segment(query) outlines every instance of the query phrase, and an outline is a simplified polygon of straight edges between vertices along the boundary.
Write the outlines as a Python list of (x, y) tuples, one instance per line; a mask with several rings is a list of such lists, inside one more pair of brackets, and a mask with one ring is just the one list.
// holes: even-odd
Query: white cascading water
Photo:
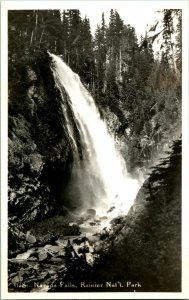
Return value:
[[(102, 214), (110, 208), (114, 206), (116, 215), (118, 212), (127, 213), (132, 205), (139, 187), (138, 181), (131, 178), (127, 172), (124, 161), (116, 147), (113, 139), (108, 132), (106, 125), (101, 118), (98, 110), (92, 97), (87, 90), (82, 84), (78, 75), (73, 72), (68, 65), (63, 62), (61, 58), (53, 54), (49, 53), (52, 60), (51, 66), (56, 84), (60, 91), (62, 96), (62, 108), (65, 120), (65, 124), (74, 156), (74, 164), (72, 172), (72, 178), (70, 186), (70, 197), (75, 198), (75, 207), (78, 199), (78, 208), (85, 210), (90, 208), (94, 208), (98, 214)], [(76, 139), (74, 135), (73, 120), (79, 133), (79, 137), (82, 150), (82, 159), (80, 155)], [(66, 91), (69, 99), (65, 100), (63, 96), (63, 91)], [(68, 110), (71, 110), (72, 116), (71, 121)]]

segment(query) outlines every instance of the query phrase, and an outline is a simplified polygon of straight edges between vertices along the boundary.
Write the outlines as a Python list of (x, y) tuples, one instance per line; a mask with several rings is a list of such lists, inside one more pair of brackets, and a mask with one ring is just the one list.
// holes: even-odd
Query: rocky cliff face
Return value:
[(60, 104), (60, 96), (55, 86), (50, 69), (48, 57), (46, 55), (43, 59), (39, 57), (36, 63), (30, 62), (26, 63), (20, 68), (17, 67), (18, 76), (15, 81), (20, 77), (20, 84), (14, 85), (14, 79), (10, 73), (9, 88), (10, 95), (9, 100), (9, 120), (8, 122), (9, 130), (8, 151), (9, 149), (8, 166), (8, 197), (9, 195), (8, 207), (10, 228), (9, 249), (15, 249), (15, 247), (24, 247), (25, 241), (25, 233), (33, 226), (34, 222), (44, 219), (54, 213), (61, 205), (62, 193), (61, 188), (65, 186), (69, 176), (69, 172), (72, 161), (72, 156), (66, 134), (63, 130), (62, 125), (62, 114)]

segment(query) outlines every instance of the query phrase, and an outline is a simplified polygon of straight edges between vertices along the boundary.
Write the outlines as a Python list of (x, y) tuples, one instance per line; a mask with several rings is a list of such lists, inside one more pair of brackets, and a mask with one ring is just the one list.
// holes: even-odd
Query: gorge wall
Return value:
[[(62, 207), (62, 191), (69, 179), (69, 172), (73, 160), (68, 139), (62, 126), (63, 118), (60, 106), (60, 96), (58, 91), (55, 86), (49, 64), (49, 59), (47, 54), (43, 54), (34, 61), (28, 61), (16, 66), (17, 76), (14, 81), (13, 75), (10, 77), (9, 88), (9, 135), (8, 144), (9, 156), (8, 167), (9, 171), (8, 182), (8, 188), (9, 198), (8, 207), (10, 226), (10, 248), (19, 247), (23, 246), (19, 239), (24, 236), (19, 231), (26, 232), (34, 223), (52, 215), (56, 211)], [(23, 80), (19, 83), (19, 76)], [(17, 83), (16, 87), (13, 82)]]

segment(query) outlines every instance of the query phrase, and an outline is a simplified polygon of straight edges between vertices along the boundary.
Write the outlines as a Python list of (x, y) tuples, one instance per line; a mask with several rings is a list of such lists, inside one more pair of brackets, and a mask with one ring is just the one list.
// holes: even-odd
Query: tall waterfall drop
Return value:
[[(81, 209), (95, 208), (97, 212), (106, 211), (113, 206), (122, 212), (127, 213), (133, 203), (134, 199), (139, 188), (138, 182), (130, 177), (126, 170), (125, 163), (115, 146), (114, 140), (109, 134), (105, 123), (101, 118), (98, 110), (92, 97), (87, 90), (82, 84), (78, 75), (71, 70), (69, 66), (64, 63), (61, 58), (53, 54), (49, 53), (52, 60), (51, 66), (56, 84), (61, 93), (62, 99), (62, 108), (65, 121), (64, 125), (71, 145), (74, 157), (74, 164), (72, 172), (72, 176), (69, 190), (71, 201), (75, 201), (74, 205)], [(63, 96), (66, 90), (67, 97)], [(75, 132), (75, 127), (77, 130), (77, 138)]]

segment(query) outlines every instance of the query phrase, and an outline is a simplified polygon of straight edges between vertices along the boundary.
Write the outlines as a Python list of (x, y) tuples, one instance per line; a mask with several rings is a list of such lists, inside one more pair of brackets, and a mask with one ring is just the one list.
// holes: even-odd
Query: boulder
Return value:
[(27, 252), (19, 254), (16, 256), (16, 259), (22, 259), (26, 260), (30, 257), (31, 253)]
[(39, 261), (43, 261), (47, 259), (48, 257), (48, 255), (46, 251), (41, 251), (41, 253), (40, 251), (38, 255)]
[(33, 244), (36, 242), (36, 237), (30, 234), (29, 230), (26, 234), (26, 239), (28, 243)]
[(62, 258), (56, 257), (51, 257), (51, 261), (56, 262), (62, 262)]

